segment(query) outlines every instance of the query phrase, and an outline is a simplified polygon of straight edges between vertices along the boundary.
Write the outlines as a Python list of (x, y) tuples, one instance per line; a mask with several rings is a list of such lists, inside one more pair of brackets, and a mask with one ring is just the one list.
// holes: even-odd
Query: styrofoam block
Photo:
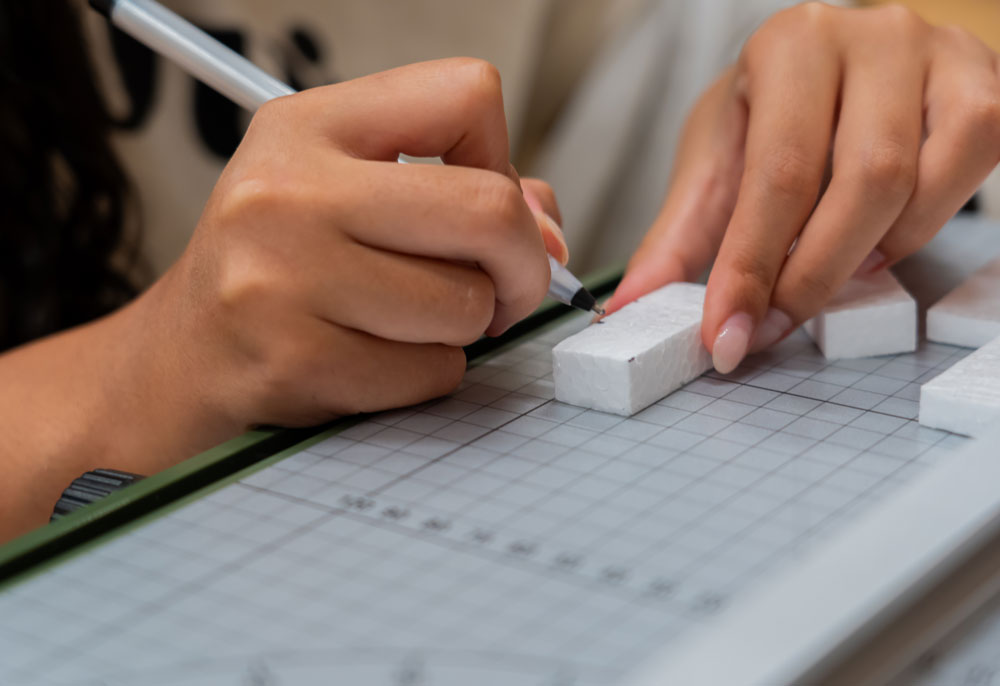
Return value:
[(996, 338), (923, 385), (920, 392), (919, 422), (926, 426), (972, 436), (979, 436), (1000, 426), (1000, 338)]
[(705, 287), (697, 284), (673, 283), (642, 297), (611, 315), (559, 343), (553, 350), (553, 369), (556, 399), (567, 403), (622, 415), (634, 414), (712, 367), (711, 356), (701, 343), (700, 333)]
[(818, 315), (804, 324), (804, 329), (816, 343), (826, 358), (832, 360), (884, 355), (915, 351), (917, 343), (917, 303), (887, 269), (869, 275), (853, 277)]
[(1000, 259), (995, 259), (976, 271), (966, 280), (930, 308), (927, 313), (927, 338), (932, 341), (967, 347), (979, 348), (1000, 335)]

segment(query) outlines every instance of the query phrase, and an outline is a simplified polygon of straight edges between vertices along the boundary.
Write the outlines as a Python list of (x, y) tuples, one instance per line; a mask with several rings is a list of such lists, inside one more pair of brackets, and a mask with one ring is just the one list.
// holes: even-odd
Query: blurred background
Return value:
[[(784, 0), (314, 0), (164, 0), (167, 5), (295, 87), (302, 88), (340, 81), (415, 61), (458, 55), (481, 57), (495, 64), (502, 73), (514, 162), (522, 174), (543, 177), (556, 187), (574, 267), (580, 273), (627, 258), (656, 214), (668, 181), (677, 137), (687, 111), (703, 88), (736, 56), (743, 42), (766, 16), (793, 3)], [(77, 0), (84, 15), (86, 36), (95, 59), (101, 88), (116, 117), (115, 146), (137, 191), (142, 227), (143, 282), (148, 282), (168, 267), (182, 252), (216, 179), (247, 125), (248, 115), (125, 36), (115, 32)], [(906, 4), (934, 23), (959, 23), (976, 33), (995, 49), (1000, 49), (1000, 4), (994, 0), (905, 0)], [(1000, 184), (995, 173), (980, 196), (982, 210), (1000, 218)]]

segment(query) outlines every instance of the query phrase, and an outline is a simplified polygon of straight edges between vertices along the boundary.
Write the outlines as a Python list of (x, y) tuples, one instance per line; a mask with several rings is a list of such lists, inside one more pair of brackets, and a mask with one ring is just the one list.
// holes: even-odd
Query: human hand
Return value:
[[(156, 314), (144, 317), (169, 349), (170, 378), (208, 410), (202, 416), (222, 415), (234, 428), (259, 423), (294, 425), (317, 423), (335, 416), (413, 404), (448, 392), (460, 382), (466, 363), (461, 347), (485, 333), (496, 335), (535, 309), (547, 291), (550, 276), (545, 246), (563, 263), (568, 258), (561, 233), (545, 215), (559, 219), (552, 191), (543, 182), (524, 180), (525, 195), (510, 162), (499, 77), (493, 66), (475, 60), (455, 59), (414, 65), (272, 101), (261, 108), (215, 188), (185, 255), (147, 295)], [(422, 157), (440, 156), (446, 165), (396, 164), (400, 152)]]
[(768, 347), (818, 312), (852, 274), (885, 268), (922, 247), (967, 200), (1000, 159), (1000, 90), (997, 55), (963, 29), (931, 27), (909, 10), (896, 6), (852, 10), (810, 2), (775, 14), (747, 42), (737, 62), (705, 92), (688, 117), (664, 207), (629, 264), (624, 279), (607, 306), (609, 312), (668, 282), (696, 279), (715, 257), (707, 289), (701, 337), (719, 372), (734, 370), (746, 353)]

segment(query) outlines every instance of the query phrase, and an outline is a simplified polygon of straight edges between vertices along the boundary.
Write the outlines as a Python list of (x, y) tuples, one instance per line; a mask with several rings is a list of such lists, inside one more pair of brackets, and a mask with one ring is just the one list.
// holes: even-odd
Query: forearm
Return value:
[(155, 293), (105, 318), (0, 355), (0, 465), (4, 475), (0, 482), (0, 543), (45, 522), (62, 490), (81, 473), (101, 466), (146, 474), (155, 473), (239, 432), (241, 427), (208, 408), (198, 388), (185, 388), (184, 358), (168, 347), (153, 320), (157, 315)]

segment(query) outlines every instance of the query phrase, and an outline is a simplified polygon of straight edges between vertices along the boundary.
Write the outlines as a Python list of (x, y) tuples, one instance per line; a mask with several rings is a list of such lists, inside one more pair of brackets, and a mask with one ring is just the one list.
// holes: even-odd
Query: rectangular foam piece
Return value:
[(927, 313), (927, 338), (931, 341), (967, 347), (979, 348), (1000, 335), (1000, 259), (995, 259), (976, 271), (966, 280), (930, 308)]
[(923, 385), (920, 392), (919, 422), (926, 426), (976, 437), (1000, 426), (1000, 338), (996, 338)]
[(852, 278), (818, 315), (804, 324), (804, 329), (815, 342), (825, 357), (830, 360), (875, 356), (915, 351), (917, 343), (917, 303), (887, 269), (872, 274)]
[(644, 296), (611, 315), (559, 343), (553, 350), (553, 369), (556, 399), (571, 404), (622, 415), (634, 414), (712, 367), (711, 356), (701, 343), (700, 333), (705, 287), (697, 284), (673, 283)]

